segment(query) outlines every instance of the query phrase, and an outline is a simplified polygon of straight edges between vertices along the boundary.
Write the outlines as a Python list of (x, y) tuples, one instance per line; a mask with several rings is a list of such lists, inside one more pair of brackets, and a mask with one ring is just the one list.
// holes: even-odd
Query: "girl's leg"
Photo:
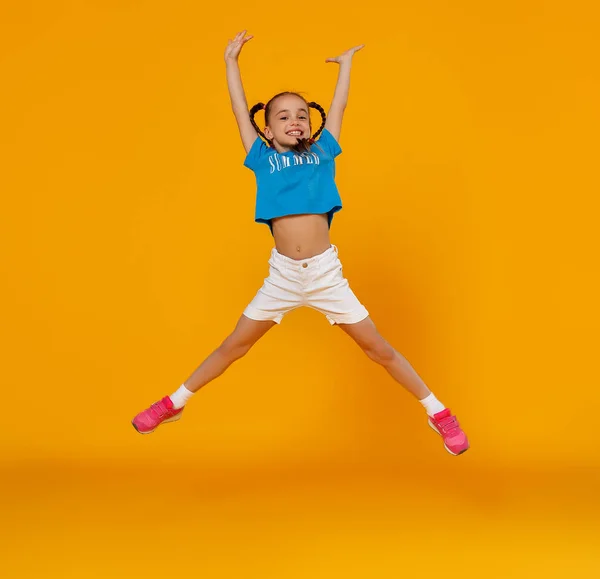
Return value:
[(400, 354), (380, 335), (371, 319), (368, 317), (356, 324), (338, 324), (349, 336), (353, 338), (370, 358), (384, 367), (392, 377), (416, 397), (417, 397), (426, 410), (429, 417), (429, 424), (436, 432), (442, 436), (446, 450), (453, 455), (463, 454), (469, 447), (469, 442), (465, 434), (460, 427), (456, 417), (438, 401), (406, 359)]
[(407, 360), (390, 345), (379, 333), (370, 316), (357, 323), (351, 324), (336, 324), (360, 346), (368, 357), (384, 367), (393, 378), (407, 390), (420, 400), (424, 399), (432, 393)]
[(235, 361), (244, 356), (257, 341), (270, 329), (275, 325), (275, 321), (257, 321), (242, 315), (232, 333), (224, 340), (220, 346), (209, 355), (184, 383), (185, 388), (191, 392), (196, 392), (202, 387), (219, 376)]
[(210, 354), (179, 389), (170, 396), (166, 396), (135, 416), (132, 422), (135, 429), (142, 434), (152, 433), (160, 424), (178, 420), (189, 397), (203, 386), (223, 373), (233, 362), (246, 354), (250, 349), (276, 322), (272, 321), (256, 321), (242, 315), (233, 331), (216, 350)]

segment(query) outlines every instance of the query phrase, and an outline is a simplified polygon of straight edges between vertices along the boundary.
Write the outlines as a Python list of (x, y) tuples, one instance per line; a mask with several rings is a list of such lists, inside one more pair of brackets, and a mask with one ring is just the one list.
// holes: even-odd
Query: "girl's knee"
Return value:
[(386, 366), (392, 363), (396, 354), (392, 346), (382, 339), (381, 341), (365, 344), (362, 346), (365, 353), (371, 360), (383, 366)]
[(249, 351), (252, 346), (251, 343), (234, 339), (230, 335), (221, 345), (218, 350), (227, 358), (232, 360), (236, 360), (242, 357)]

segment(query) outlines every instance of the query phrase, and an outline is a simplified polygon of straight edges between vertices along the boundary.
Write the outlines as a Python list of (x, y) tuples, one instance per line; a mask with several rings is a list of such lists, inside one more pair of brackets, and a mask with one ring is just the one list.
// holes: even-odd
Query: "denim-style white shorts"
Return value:
[(273, 247), (269, 261), (270, 268), (268, 276), (254, 298), (243, 312), (246, 317), (255, 320), (264, 321), (271, 320), (279, 324), (285, 314), (294, 309), (304, 306), (310, 307), (324, 314), (331, 324), (351, 324), (356, 323), (368, 317), (369, 313), (352, 291), (343, 273), (336, 246), (332, 245), (329, 249), (318, 255), (306, 259), (296, 260), (282, 255)]

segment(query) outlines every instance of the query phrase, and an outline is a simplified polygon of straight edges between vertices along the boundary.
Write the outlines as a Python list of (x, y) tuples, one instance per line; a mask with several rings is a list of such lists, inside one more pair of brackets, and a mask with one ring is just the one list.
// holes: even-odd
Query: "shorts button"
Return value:
[(303, 268), (307, 268), (308, 266), (308, 264), (307, 263), (303, 263), (302, 266)]

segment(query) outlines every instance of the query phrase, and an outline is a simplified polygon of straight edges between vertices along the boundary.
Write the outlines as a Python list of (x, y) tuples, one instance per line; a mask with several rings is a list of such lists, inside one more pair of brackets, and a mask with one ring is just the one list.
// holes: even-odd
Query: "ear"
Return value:
[(272, 140), (273, 138), (273, 134), (269, 127), (267, 125), (263, 131), (268, 140)]

